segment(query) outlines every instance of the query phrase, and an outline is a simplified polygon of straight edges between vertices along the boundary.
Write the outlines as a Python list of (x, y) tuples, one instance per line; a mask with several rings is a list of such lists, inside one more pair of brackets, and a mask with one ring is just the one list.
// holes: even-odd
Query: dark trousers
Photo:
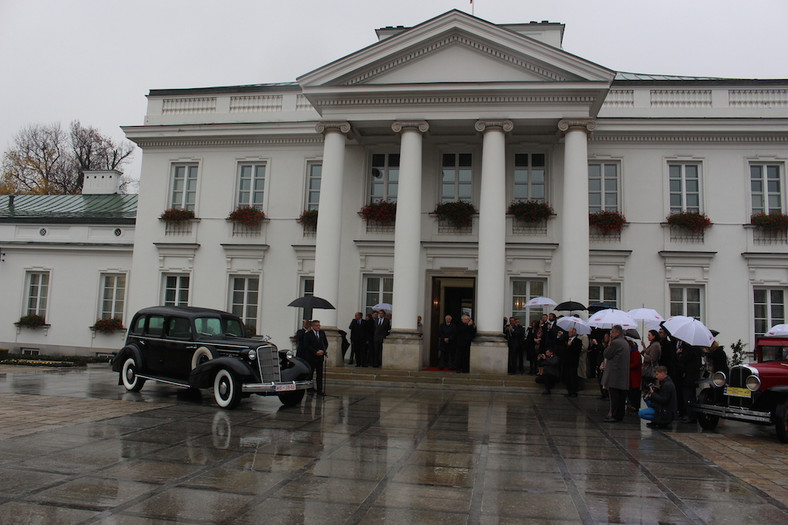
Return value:
[(351, 341), (351, 361), (355, 362), (356, 366), (361, 366), (364, 361), (363, 353), (364, 355), (365, 345), (364, 341)]
[(465, 347), (457, 349), (457, 370), (461, 372), (468, 373), (470, 366), (470, 346)]
[(456, 349), (453, 344), (445, 344), (440, 347), (440, 351), (439, 368), (448, 368), (452, 370), (456, 369)]
[(625, 407), (628, 391), (623, 389), (609, 388), (610, 403), (611, 409), (611, 417), (617, 420), (623, 420), (625, 412)]
[(374, 339), (374, 347), (373, 354), (370, 359), (371, 365), (374, 367), (380, 367), (382, 364), (382, 349), (385, 338), (379, 337)]
[(554, 376), (545, 374), (544, 376), (545, 392), (550, 393), (552, 388), (554, 387), (558, 380), (558, 378)]
[(320, 393), (324, 393), (323, 374), (324, 362), (324, 358), (321, 356), (316, 358), (312, 361), (309, 362), (312, 367), (312, 372), (310, 375), (310, 379), (316, 376), (316, 391)]
[(634, 388), (630, 388), (628, 398), (629, 396), (629, 403), (633, 408), (637, 410), (640, 408), (641, 400), (641, 389), (638, 387)]
[(687, 418), (694, 422), (696, 418), (694, 411), (692, 411), (691, 406), (695, 399), (695, 385), (693, 381), (692, 383), (682, 383), (680, 390), (681, 392), (681, 404), (679, 407), (679, 411)]

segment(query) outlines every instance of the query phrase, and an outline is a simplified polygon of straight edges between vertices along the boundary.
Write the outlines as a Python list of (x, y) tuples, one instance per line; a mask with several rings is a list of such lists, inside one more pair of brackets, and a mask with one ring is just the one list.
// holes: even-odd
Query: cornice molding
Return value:
[(580, 130), (589, 133), (596, 129), (596, 121), (593, 119), (561, 119), (557, 126), (560, 132), (565, 133), (571, 130)]
[(483, 132), (495, 130), (499, 130), (507, 133), (513, 131), (513, 121), (506, 119), (500, 120), (484, 119), (476, 121), (474, 126), (477, 132)]
[(435, 53), (450, 45), (460, 45), (532, 73), (552, 81), (569, 81), (571, 78), (504, 52), (491, 45), (473, 39), (463, 34), (455, 33), (403, 54), (397, 56), (391, 60), (378, 66), (356, 74), (343, 81), (341, 85), (347, 86), (361, 84), (375, 77), (402, 66), (412, 61), (420, 59)]
[(398, 106), (403, 105), (416, 106), (454, 104), (462, 105), (475, 104), (519, 104), (542, 105), (554, 104), (559, 105), (581, 105), (586, 106), (596, 101), (596, 97), (581, 95), (397, 95), (395, 96), (362, 96), (350, 98), (338, 97), (322, 99), (315, 96), (315, 103), (317, 107), (324, 108), (351, 106)]
[(415, 120), (413, 121), (395, 121), (392, 125), (392, 130), (396, 133), (400, 133), (404, 130), (416, 130), (422, 133), (426, 133), (429, 129), (429, 123), (423, 120)]
[(648, 133), (641, 132), (635, 133), (618, 132), (620, 133), (597, 132), (589, 138), (589, 142), (600, 143), (649, 143), (654, 144), (677, 143), (708, 143), (712, 144), (751, 143), (788, 144), (788, 134), (743, 134), (739, 133), (731, 134), (709, 133), (666, 133), (662, 132)]
[(242, 137), (180, 137), (134, 138), (133, 140), (140, 148), (145, 149), (180, 147), (232, 146), (289, 145), (318, 145), (323, 143), (323, 135), (309, 135), (307, 136), (276, 137), (268, 136)]

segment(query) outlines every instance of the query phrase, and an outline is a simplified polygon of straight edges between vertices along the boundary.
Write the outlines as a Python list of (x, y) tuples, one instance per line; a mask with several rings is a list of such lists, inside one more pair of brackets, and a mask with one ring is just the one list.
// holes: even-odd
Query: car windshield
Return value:
[(211, 317), (199, 317), (195, 319), (195, 327), (200, 337), (219, 337), (223, 336), (244, 337), (245, 334), (243, 324), (237, 319), (233, 318)]
[(782, 346), (761, 346), (761, 358), (762, 362), (771, 361), (783, 361), (788, 360), (788, 347)]

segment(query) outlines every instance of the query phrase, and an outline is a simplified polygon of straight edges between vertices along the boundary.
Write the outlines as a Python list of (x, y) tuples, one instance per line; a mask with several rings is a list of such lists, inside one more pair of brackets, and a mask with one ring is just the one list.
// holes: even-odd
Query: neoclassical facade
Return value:
[[(750, 225), (752, 214), (786, 212), (785, 172), (788, 155), (788, 80), (750, 80), (619, 73), (562, 50), (562, 23), (493, 24), (459, 11), (451, 11), (415, 26), (378, 29), (378, 42), (286, 83), (150, 91), (144, 125), (122, 128), (144, 152), (127, 312), (153, 304), (191, 304), (232, 310), (284, 347), (298, 326), (301, 311), (287, 306), (293, 298), (310, 293), (328, 299), (337, 309), (315, 311), (324, 326), (345, 329), (354, 314), (382, 301), (393, 305), (393, 330), (384, 347), (384, 366), (417, 369), (436, 361), (437, 327), (445, 314), (470, 313), (480, 330), (471, 352), (474, 371), (505, 372), (504, 348), (500, 335), (503, 316), (530, 317), (523, 304), (532, 297), (611, 303), (624, 310), (646, 305), (663, 313), (695, 315), (720, 332), (720, 343), (751, 342), (770, 325), (784, 321), (788, 271), (788, 240), (784, 231), (770, 231)], [(434, 214), (438, 203), (469, 202), (475, 210), (470, 225), (454, 226)], [(524, 223), (507, 212), (511, 202), (546, 202), (554, 212), (545, 220)], [(380, 200), (398, 203), (394, 224), (366, 223), (358, 212)], [(666, 218), (682, 211), (708, 215), (712, 226), (697, 232), (669, 225)], [(620, 212), (627, 220), (621, 231), (606, 232), (589, 224), (589, 213)], [(226, 220), (238, 206), (255, 206), (267, 216), (260, 227), (248, 227)], [(176, 228), (158, 219), (166, 208), (190, 208), (196, 218)], [(424, 337), (416, 335), (416, 316), (423, 317)], [(316, 209), (316, 227), (304, 221)]]

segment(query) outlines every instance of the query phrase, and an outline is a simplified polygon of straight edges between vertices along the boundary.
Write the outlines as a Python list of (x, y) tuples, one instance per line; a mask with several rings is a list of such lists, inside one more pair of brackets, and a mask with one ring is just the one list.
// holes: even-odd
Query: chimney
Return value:
[(112, 194), (116, 194), (120, 193), (120, 186), (122, 173), (115, 170), (107, 170), (105, 171), (85, 171), (84, 176), (82, 192), (83, 195)]

